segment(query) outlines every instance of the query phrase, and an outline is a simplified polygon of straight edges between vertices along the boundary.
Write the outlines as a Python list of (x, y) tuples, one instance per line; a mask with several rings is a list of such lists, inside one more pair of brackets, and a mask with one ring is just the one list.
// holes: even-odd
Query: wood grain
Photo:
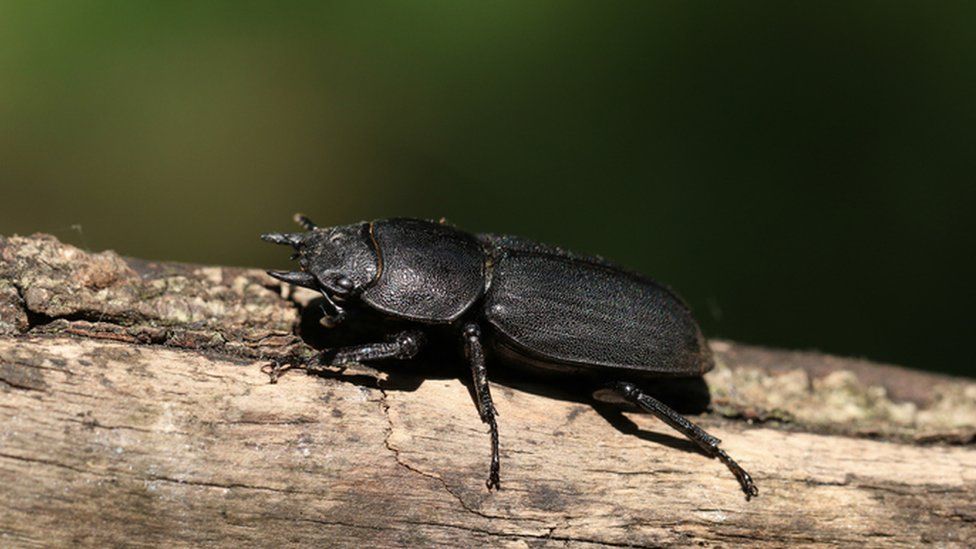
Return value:
[(275, 385), (261, 369), (268, 360), (307, 353), (296, 331), (307, 296), (291, 295), (258, 271), (152, 263), (80, 251), (48, 237), (0, 239), (0, 546), (217, 545), (417, 546), (490, 544), (503, 546), (820, 545), (976, 545), (976, 383), (819, 354), (772, 350), (714, 341), (719, 366), (706, 377), (712, 411), (695, 416), (754, 477), (762, 494), (748, 503), (729, 472), (658, 421), (640, 413), (602, 414), (570, 390), (520, 384), (493, 385), (502, 439), (502, 491), (486, 491), (489, 441), (464, 381), (466, 370), (446, 364), (429, 378), (423, 368), (405, 368), (400, 380), (377, 378), (368, 368), (326, 378), (288, 370)]

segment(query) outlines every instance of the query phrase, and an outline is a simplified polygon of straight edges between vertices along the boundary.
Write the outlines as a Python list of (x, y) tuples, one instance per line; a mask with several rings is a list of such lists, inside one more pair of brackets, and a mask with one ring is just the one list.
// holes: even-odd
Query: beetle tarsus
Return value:
[(752, 498), (758, 496), (759, 492), (748, 472), (747, 472), (723, 450), (716, 446), (714, 449), (715, 454), (732, 472), (736, 477), (746, 495), (747, 500)]
[(628, 382), (614, 382), (607, 387), (616, 392), (625, 399), (657, 417), (695, 443), (708, 454), (721, 460), (735, 476), (746, 495), (747, 500), (758, 495), (758, 490), (749, 474), (719, 446), (719, 440), (679, 414), (665, 404), (643, 392), (636, 384)]
[(494, 490), (500, 490), (499, 464), (493, 460), (490, 472), (489, 477), (486, 481), (486, 486), (489, 491)]
[(500, 489), (500, 479), (499, 472), (500, 466), (498, 429), (496, 419), (497, 412), (493, 403), (487, 378), (484, 352), (481, 341), (481, 332), (477, 324), (469, 323), (464, 328), (462, 332), (465, 354), (470, 364), (479, 413), (482, 421), (489, 426), (491, 439), (491, 461), (489, 477), (486, 481), (486, 485), (489, 490)]
[(298, 358), (277, 358), (273, 359), (268, 363), (262, 366), (261, 371), (269, 376), (269, 384), (276, 384), (285, 372), (294, 369), (300, 369), (309, 372), (319, 372), (325, 369), (319, 364), (321, 353), (316, 353), (304, 359)]
[(261, 369), (262, 372), (269, 376), (269, 384), (277, 384), (283, 372), (291, 368), (290, 364), (275, 359), (264, 365)]

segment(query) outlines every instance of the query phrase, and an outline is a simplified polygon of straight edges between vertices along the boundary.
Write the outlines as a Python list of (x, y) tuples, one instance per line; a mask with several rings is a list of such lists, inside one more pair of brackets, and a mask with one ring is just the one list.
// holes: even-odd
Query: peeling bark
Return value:
[(261, 271), (148, 262), (123, 258), (112, 252), (87, 253), (42, 235), (0, 239), (0, 546), (238, 544), (395, 545), (629, 546), (758, 544), (973, 545), (976, 541), (976, 382), (818, 354), (771, 350), (721, 341), (712, 343), (719, 366), (705, 378), (711, 398), (710, 410), (696, 417), (755, 478), (762, 494), (748, 503), (722, 464), (706, 457), (655, 419), (637, 413), (602, 414), (569, 390), (513, 383), (493, 386), (502, 439), (502, 491), (485, 491), (490, 443), (465, 384), (466, 369), (441, 369), (428, 378), (424, 367), (390, 371), (386, 380), (367, 368), (325, 378), (288, 370), (275, 385), (260, 369), (271, 359), (297, 359), (311, 352), (296, 334), (308, 294), (291, 293)]

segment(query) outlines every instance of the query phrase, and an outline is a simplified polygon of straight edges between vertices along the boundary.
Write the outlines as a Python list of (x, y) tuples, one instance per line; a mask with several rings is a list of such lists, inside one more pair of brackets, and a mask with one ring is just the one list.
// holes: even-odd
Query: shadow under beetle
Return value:
[(383, 341), (342, 348), (319, 356), (319, 361), (336, 365), (375, 360), (413, 358), (433, 333), (451, 332), (459, 338), (472, 375), (477, 406), (482, 421), (490, 427), (491, 459), (487, 488), (499, 488), (499, 443), (496, 416), (487, 378), (485, 349), (501, 360), (538, 373), (568, 377), (592, 384), (597, 401), (632, 404), (654, 415), (698, 445), (704, 452), (723, 461), (740, 482), (747, 499), (759, 493), (749, 474), (719, 447), (720, 441), (641, 389), (640, 385), (658, 378), (700, 376), (714, 367), (711, 352), (688, 306), (671, 290), (642, 275), (626, 271), (602, 259), (584, 256), (517, 237), (488, 234), (473, 235), (443, 223), (405, 218), (380, 220), (321, 229), (303, 215), (295, 219), (307, 232), (263, 234), (262, 240), (294, 247), (302, 271), (269, 271), (270, 275), (284, 282), (320, 291), (327, 306), (322, 324), (335, 328), (349, 315), (369, 311), (409, 326)]

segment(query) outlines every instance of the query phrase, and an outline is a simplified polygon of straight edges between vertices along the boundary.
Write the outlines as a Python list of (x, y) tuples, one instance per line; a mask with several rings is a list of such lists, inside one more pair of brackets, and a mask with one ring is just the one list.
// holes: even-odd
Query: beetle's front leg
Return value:
[[(392, 336), (389, 341), (381, 343), (374, 343), (342, 348), (331, 352), (323, 353), (318, 360), (319, 364), (329, 363), (336, 366), (342, 366), (347, 364), (386, 359), (393, 359), (404, 360), (412, 358), (417, 354), (425, 342), (425, 338), (422, 332), (414, 330), (406, 330)], [(310, 364), (307, 369), (314, 371), (319, 368)]]
[(483, 422), (489, 425), (491, 438), (491, 461), (489, 477), (486, 482), (488, 489), (500, 489), (500, 482), (499, 471), (500, 467), (498, 430), (495, 418), (497, 414), (491, 396), (487, 378), (487, 373), (480, 329), (477, 324), (469, 323), (463, 328), (463, 338), (465, 354), (470, 364), (479, 413)]
[(422, 332), (414, 330), (407, 330), (395, 334), (386, 342), (365, 344), (337, 349), (316, 354), (306, 361), (297, 363), (289, 362), (273, 361), (261, 370), (270, 376), (270, 383), (275, 384), (283, 372), (292, 368), (304, 369), (309, 372), (321, 372), (326, 370), (328, 366), (338, 366), (344, 369), (347, 364), (386, 359), (393, 359), (404, 360), (412, 358), (419, 352), (426, 340)]

